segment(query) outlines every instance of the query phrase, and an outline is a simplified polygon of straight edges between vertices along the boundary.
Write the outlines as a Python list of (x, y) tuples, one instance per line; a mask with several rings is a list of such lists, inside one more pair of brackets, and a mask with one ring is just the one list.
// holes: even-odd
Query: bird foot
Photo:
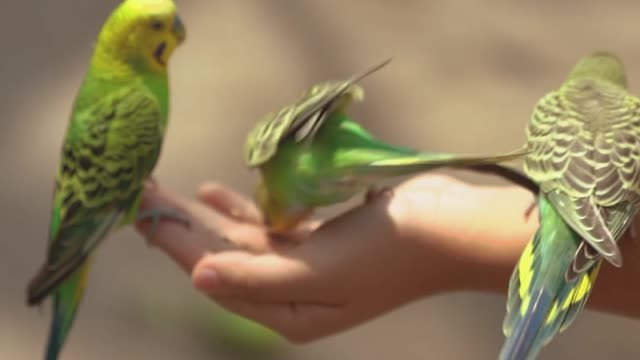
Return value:
[(635, 225), (635, 223), (632, 218), (632, 223), (630, 224), (628, 232), (631, 239), (634, 243), (637, 243), (638, 241), (638, 231), (634, 225)]
[(145, 236), (147, 240), (147, 245), (152, 246), (151, 242), (155, 235), (158, 226), (162, 219), (172, 220), (182, 225), (187, 229), (191, 229), (191, 222), (188, 216), (175, 209), (148, 209), (138, 213), (136, 217), (137, 221), (150, 221), (150, 225), (147, 229)]
[(149, 190), (155, 190), (157, 187), (157, 180), (152, 176), (151, 176), (147, 178), (144, 183), (144, 187)]
[(526, 220), (528, 220), (536, 207), (537, 203), (535, 200), (533, 200), (526, 209), (524, 213), (524, 216)]
[(280, 246), (294, 246), (302, 244), (302, 240), (296, 236), (292, 236), (285, 232), (280, 231), (273, 229), (267, 229), (267, 233), (270, 239), (273, 240), (274, 244)]
[(373, 186), (369, 188), (365, 194), (364, 201), (365, 204), (369, 204), (377, 200), (382, 197), (386, 197), (390, 198), (393, 194), (393, 188), (384, 186), (386, 187), (377, 188)]

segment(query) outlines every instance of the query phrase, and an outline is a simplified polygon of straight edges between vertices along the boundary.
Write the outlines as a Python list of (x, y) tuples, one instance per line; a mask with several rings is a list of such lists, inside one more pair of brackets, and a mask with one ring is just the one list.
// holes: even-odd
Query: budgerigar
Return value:
[(339, 203), (369, 189), (382, 178), (411, 174), (444, 166), (467, 167), (483, 171), (495, 172), (507, 177), (520, 175), (513, 171), (493, 164), (522, 156), (525, 152), (519, 151), (497, 156), (462, 156), (440, 153), (427, 153), (383, 143), (372, 136), (345, 113), (347, 108), (353, 101), (362, 101), (364, 94), (363, 89), (354, 83), (386, 64), (388, 60), (374, 68), (343, 81), (326, 82), (314, 86), (295, 103), (267, 116), (256, 126), (248, 136), (245, 148), (245, 162), (250, 167), (259, 169), (262, 177), (256, 192), (257, 201), (266, 218), (268, 224), (274, 233), (286, 233), (311, 214), (314, 208)]
[(538, 208), (540, 220), (539, 228), (523, 252), (509, 283), (509, 296), (503, 330), (507, 337), (500, 355), (501, 360), (534, 359), (544, 345), (551, 341), (555, 334), (566, 329), (584, 306), (591, 291), (603, 259), (617, 266), (622, 266), (622, 257), (617, 243), (628, 229), (640, 198), (640, 100), (627, 92), (625, 72), (621, 61), (612, 53), (596, 52), (580, 60), (560, 88), (544, 96), (535, 107), (527, 131), (527, 149), (532, 152), (525, 157), (524, 171), (540, 185)]
[(118, 6), (105, 23), (99, 35), (89, 67), (74, 103), (62, 150), (61, 161), (56, 177), (46, 262), (28, 286), (27, 303), (35, 306), (53, 294), (53, 316), (46, 356), (47, 360), (57, 359), (72, 324), (83, 294), (92, 252), (108, 233), (121, 225), (128, 224), (137, 219), (173, 215), (160, 210), (138, 215), (137, 210), (145, 180), (149, 178), (159, 156), (162, 142), (167, 126), (169, 106), (169, 91), (167, 75), (168, 61), (174, 50), (185, 38), (185, 30), (172, 0), (126, 0)]

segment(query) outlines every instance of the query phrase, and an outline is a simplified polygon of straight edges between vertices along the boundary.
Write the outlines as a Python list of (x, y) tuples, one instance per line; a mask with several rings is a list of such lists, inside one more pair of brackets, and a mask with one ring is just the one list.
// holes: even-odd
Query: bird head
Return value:
[(98, 38), (97, 47), (106, 52), (112, 57), (136, 68), (159, 72), (165, 71), (170, 57), (177, 46), (181, 44), (186, 38), (186, 30), (177, 12), (175, 4), (170, 0), (125, 0), (119, 5), (106, 22)]
[(602, 51), (596, 51), (591, 54), (581, 58), (572, 70), (568, 78), (570, 80), (581, 78), (596, 78), (607, 81), (616, 85), (626, 88), (627, 84), (626, 76), (624, 66), (618, 56), (610, 52)]

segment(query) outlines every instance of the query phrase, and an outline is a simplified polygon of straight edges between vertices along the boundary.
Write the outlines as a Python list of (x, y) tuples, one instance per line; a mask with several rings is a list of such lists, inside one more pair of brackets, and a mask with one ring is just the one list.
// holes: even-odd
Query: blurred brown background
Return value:
[[(261, 115), (293, 100), (313, 82), (345, 76), (393, 55), (393, 64), (364, 81), (368, 101), (353, 108), (354, 117), (385, 140), (415, 147), (466, 152), (486, 152), (513, 149), (524, 140), (523, 130), (534, 103), (545, 92), (558, 85), (576, 60), (596, 48), (616, 51), (627, 64), (632, 91), (640, 81), (640, 50), (636, 27), (640, 1), (474, 1), (470, 0), (406, 1), (357, 0), (271, 1), (192, 0), (179, 2), (189, 39), (176, 53), (171, 64), (172, 98), (171, 126), (156, 176), (159, 181), (190, 195), (201, 180), (216, 179), (250, 193), (257, 176), (245, 170), (240, 159), (245, 134)], [(0, 243), (0, 359), (40, 359), (49, 323), (49, 303), (40, 311), (24, 306), (25, 284), (43, 259), (49, 216), (52, 181), (72, 99), (81, 80), (99, 27), (118, 1), (36, 0), (0, 3), (0, 82), (0, 162), (1, 166), (0, 219), (2, 239)], [(209, 303), (191, 288), (188, 278), (158, 250), (151, 250), (129, 229), (111, 236), (101, 249), (80, 315), (63, 355), (63, 359), (236, 359), (229, 354), (217, 354), (216, 346), (182, 321), (162, 321), (147, 309), (156, 307), (172, 309), (174, 319), (186, 318), (194, 306), (209, 308)], [(501, 329), (505, 297), (465, 293), (425, 299), (343, 334), (300, 347), (286, 347), (276, 359), (495, 359), (502, 340)], [(640, 327), (637, 322), (588, 312), (542, 353), (546, 359), (638, 358), (637, 341)]]

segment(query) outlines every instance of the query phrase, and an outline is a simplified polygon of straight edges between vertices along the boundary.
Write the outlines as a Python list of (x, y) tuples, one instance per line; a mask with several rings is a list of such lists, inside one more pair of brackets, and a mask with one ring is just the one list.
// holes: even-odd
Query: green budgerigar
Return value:
[(544, 96), (536, 105), (527, 129), (527, 149), (532, 152), (526, 156), (524, 165), (525, 173), (539, 184), (538, 206), (540, 225), (532, 239), (525, 248), (510, 280), (506, 315), (503, 325), (503, 331), (507, 337), (500, 355), (501, 360), (534, 359), (544, 345), (551, 341), (555, 334), (564, 330), (571, 324), (585, 304), (603, 259), (616, 266), (622, 266), (622, 257), (617, 243), (628, 229), (640, 199), (640, 99), (628, 93), (623, 65), (615, 55), (603, 52), (596, 52), (580, 60), (560, 88)]
[(286, 233), (311, 214), (314, 208), (339, 203), (372, 188), (376, 181), (394, 176), (407, 175), (444, 166), (465, 167), (480, 171), (493, 172), (516, 181), (530, 182), (525, 176), (495, 163), (518, 158), (527, 152), (520, 150), (499, 156), (463, 156), (441, 153), (428, 153), (387, 144), (376, 139), (346, 114), (347, 107), (354, 101), (361, 101), (365, 95), (363, 89), (355, 83), (362, 78), (387, 64), (388, 60), (373, 68), (344, 81), (325, 82), (314, 86), (295, 103), (267, 116), (259, 122), (249, 135), (245, 147), (245, 162), (250, 168), (259, 168), (262, 178), (256, 190), (257, 202), (266, 217), (267, 222), (274, 233)]
[(169, 106), (169, 91), (167, 75), (168, 61), (174, 50), (185, 39), (185, 30), (172, 0), (125, 0), (118, 6), (105, 23), (99, 35), (87, 73), (76, 97), (62, 148), (61, 160), (56, 177), (46, 262), (28, 286), (27, 301), (30, 306), (40, 304), (48, 295), (53, 295), (53, 316), (46, 356), (47, 360), (57, 359), (72, 324), (83, 294), (92, 252), (110, 231), (141, 218), (157, 220), (158, 216), (179, 216), (171, 211), (156, 210), (138, 214), (137, 210), (145, 181), (149, 178), (159, 156), (162, 142), (167, 126)]

